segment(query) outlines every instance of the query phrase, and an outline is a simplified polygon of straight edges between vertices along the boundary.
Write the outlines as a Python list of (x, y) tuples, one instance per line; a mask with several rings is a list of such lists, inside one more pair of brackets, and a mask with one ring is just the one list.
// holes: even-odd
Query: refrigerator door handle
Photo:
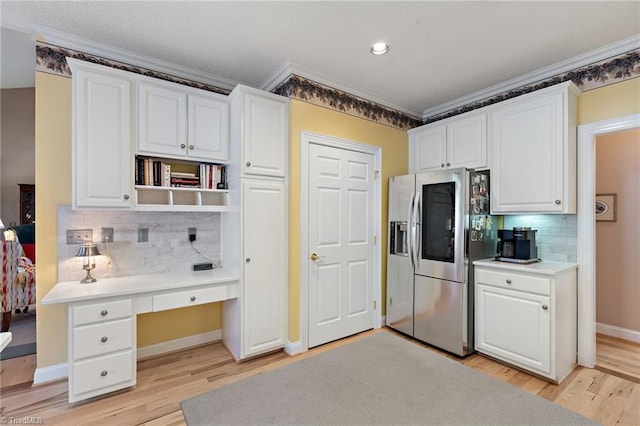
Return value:
[(413, 204), (413, 221), (414, 225), (413, 246), (413, 255), (415, 256), (414, 265), (414, 270), (419, 267), (420, 255), (420, 244), (421, 234), (419, 231), (421, 224), (418, 219), (419, 219), (421, 208), (420, 192), (416, 190), (415, 196), (415, 200)]
[(414, 250), (413, 245), (414, 247), (414, 241), (413, 234), (414, 232), (413, 215), (415, 196), (415, 194), (412, 194), (408, 212), (409, 234), (407, 240), (408, 248), (408, 252), (411, 262), (412, 269), (415, 271), (414, 254), (413, 255)]

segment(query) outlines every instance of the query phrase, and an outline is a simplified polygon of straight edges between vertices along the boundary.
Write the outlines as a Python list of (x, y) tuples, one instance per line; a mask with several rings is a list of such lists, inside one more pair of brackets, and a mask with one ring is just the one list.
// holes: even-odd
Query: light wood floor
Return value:
[[(180, 401), (229, 384), (245, 378), (311, 357), (372, 333), (386, 332), (395, 333), (387, 328), (368, 332), (319, 347), (295, 357), (289, 357), (281, 351), (237, 364), (220, 342), (205, 345), (139, 361), (136, 387), (111, 396), (71, 406), (67, 403), (67, 380), (32, 386), (31, 382), (35, 366), (35, 355), (3, 361), (1, 367), (0, 412), (11, 425), (11, 419), (42, 419), (43, 424), (180, 425), (185, 425), (180, 406)], [(593, 369), (578, 367), (558, 386), (475, 354), (458, 361), (483, 373), (554, 402), (606, 425), (640, 425), (640, 384)], [(427, 350), (439, 351), (416, 342)]]
[(639, 383), (640, 383), (640, 343), (636, 343), (605, 335), (596, 334), (596, 369)]

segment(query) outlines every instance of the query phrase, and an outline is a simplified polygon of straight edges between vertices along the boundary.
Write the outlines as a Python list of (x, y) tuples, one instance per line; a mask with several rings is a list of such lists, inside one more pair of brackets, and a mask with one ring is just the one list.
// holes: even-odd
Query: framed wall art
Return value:
[(596, 221), (616, 222), (617, 219), (616, 214), (616, 194), (596, 194), (595, 211), (595, 215)]

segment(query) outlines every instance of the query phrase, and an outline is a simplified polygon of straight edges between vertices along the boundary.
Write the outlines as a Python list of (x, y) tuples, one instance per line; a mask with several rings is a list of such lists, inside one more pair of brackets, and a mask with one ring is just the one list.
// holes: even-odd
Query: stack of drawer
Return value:
[(132, 298), (110, 299), (73, 304), (69, 310), (69, 350), (71, 362), (69, 369), (69, 403), (93, 397), (108, 392), (132, 386), (136, 384), (135, 317)]

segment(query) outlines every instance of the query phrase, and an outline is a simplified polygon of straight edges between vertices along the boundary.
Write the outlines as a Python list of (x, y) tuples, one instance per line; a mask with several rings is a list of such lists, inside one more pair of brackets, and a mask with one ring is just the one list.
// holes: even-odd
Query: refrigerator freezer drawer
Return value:
[(414, 337), (419, 340), (458, 355), (467, 355), (467, 350), (467, 311), (467, 300), (466, 283), (453, 282), (417, 275), (415, 279), (414, 326)]

